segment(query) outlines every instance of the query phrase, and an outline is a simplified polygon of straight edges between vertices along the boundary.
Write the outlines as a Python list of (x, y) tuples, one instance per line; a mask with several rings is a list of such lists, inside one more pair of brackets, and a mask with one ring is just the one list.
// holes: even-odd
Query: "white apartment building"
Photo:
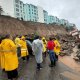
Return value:
[(24, 3), (22, 1), (18, 0), (0, 0), (0, 6), (1, 6), (3, 10), (3, 14), (1, 15), (7, 15), (12, 17), (21, 19), (22, 17), (24, 20), (25, 16), (24, 7)]
[(22, 1), (18, 0), (14, 0), (14, 7), (15, 17), (20, 19), (22, 19), (20, 18), (25, 19), (25, 14), (24, 7), (24, 3)]
[(44, 17), (43, 8), (38, 6), (37, 5), (38, 11), (38, 22), (44, 23)]

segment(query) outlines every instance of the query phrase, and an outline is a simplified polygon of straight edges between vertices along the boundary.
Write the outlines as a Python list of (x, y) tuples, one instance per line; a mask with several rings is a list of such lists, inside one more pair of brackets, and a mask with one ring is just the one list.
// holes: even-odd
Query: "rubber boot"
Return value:
[(56, 66), (56, 62), (55, 59), (53, 65)]
[(37, 69), (40, 70), (40, 63), (37, 63)]
[(51, 63), (49, 66), (49, 67), (53, 67), (54, 66), (54, 62), (52, 60)]

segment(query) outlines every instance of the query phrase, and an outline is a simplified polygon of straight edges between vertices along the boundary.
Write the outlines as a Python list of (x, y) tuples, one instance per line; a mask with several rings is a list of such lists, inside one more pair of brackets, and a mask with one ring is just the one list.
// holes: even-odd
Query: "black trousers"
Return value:
[(22, 60), (26, 60), (26, 57), (22, 57)]
[(58, 62), (58, 54), (57, 56), (55, 52), (56, 61), (57, 60)]
[(27, 61), (29, 61), (29, 57), (30, 58), (28, 54), (27, 59)]
[(15, 70), (9, 71), (7, 71), (7, 75), (8, 79), (11, 79), (19, 77), (18, 76), (18, 72), (16, 68)]
[(21, 55), (21, 47), (17, 47), (17, 54), (19, 58)]
[(29, 55), (21, 58), (24, 60), (26, 60), (26, 58), (28, 62), (29, 60)]
[(45, 58), (47, 54), (46, 50), (43, 54), (43, 55)]

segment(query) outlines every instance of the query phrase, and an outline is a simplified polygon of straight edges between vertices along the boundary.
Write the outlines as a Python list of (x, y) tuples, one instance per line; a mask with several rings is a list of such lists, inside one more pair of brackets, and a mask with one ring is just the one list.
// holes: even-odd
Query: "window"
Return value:
[(43, 20), (46, 21), (46, 19)]
[(21, 14), (17, 13), (15, 14), (18, 16)]
[(37, 22), (37, 19), (35, 19), (35, 22)]
[(22, 9), (22, 6), (19, 7)]
[(35, 13), (34, 13), (35, 15), (37, 14)]
[(30, 15), (30, 12), (29, 13)]
[(22, 13), (22, 10), (21, 11)]
[(17, 9), (15, 10), (19, 12), (19, 9), (15, 8)]
[(25, 15), (24, 18), (25, 20)]
[(19, 6), (20, 5), (16, 4), (16, 7), (19, 8)]
[(20, 6), (22, 4), (21, 0), (20, 2)]
[(16, 3), (19, 3), (19, 0), (15, 0)]
[(29, 5), (28, 5), (29, 7), (31, 6)]
[(36, 6), (33, 7), (36, 8)]

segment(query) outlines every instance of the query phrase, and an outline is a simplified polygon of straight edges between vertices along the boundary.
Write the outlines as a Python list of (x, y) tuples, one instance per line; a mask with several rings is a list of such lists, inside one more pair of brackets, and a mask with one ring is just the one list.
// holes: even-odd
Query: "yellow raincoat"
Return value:
[(0, 45), (0, 69), (4, 69), (4, 53), (1, 52), (1, 43)]
[(54, 51), (58, 56), (60, 52), (60, 44), (58, 40), (54, 40), (55, 45), (54, 50)]
[[(46, 52), (47, 48), (47, 42), (45, 38), (43, 36), (42, 40), (43, 44), (43, 52)], [(44, 39), (45, 41), (46, 42), (43, 41)]]
[[(1, 51), (0, 53), (0, 70), (1, 68)], [(1, 44), (0, 43), (0, 45), (1, 45)]]
[(22, 37), (20, 41), (21, 49), (21, 57), (24, 57), (29, 55), (28, 51), (27, 44), (25, 40), (21, 40), (26, 38), (23, 36)]
[(15, 43), (17, 47), (20, 47), (20, 38), (16, 37), (15, 39)]
[(8, 39), (4, 39), (2, 42), (0, 47), (1, 51), (0, 51), (4, 56), (4, 61), (1, 63), (4, 63), (3, 68), (4, 66), (5, 71), (11, 71), (17, 68), (18, 68), (18, 59), (16, 51), (16, 46), (12, 40)]
[(4, 69), (4, 53), (2, 53), (1, 48), (1, 43), (0, 45), (0, 68), (3, 69)]

